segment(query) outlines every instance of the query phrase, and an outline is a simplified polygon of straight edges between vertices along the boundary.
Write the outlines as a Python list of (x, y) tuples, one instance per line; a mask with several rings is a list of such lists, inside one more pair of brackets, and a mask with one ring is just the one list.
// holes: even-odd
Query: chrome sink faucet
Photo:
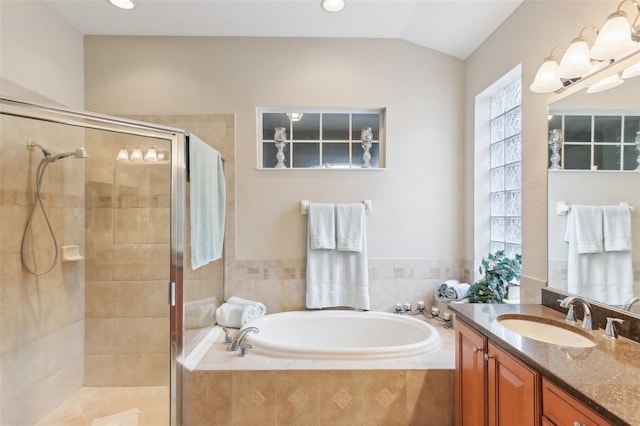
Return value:
[(246, 353), (246, 349), (252, 347), (249, 345), (244, 343), (244, 339), (249, 332), (258, 333), (259, 329), (256, 327), (248, 327), (239, 331), (231, 341), (228, 345), (227, 351), (234, 352), (240, 350), (240, 355), (244, 355)]
[(623, 305), (622, 309), (628, 311), (630, 311), (632, 306), (637, 302), (640, 301), (640, 297), (633, 297)]
[[(592, 319), (590, 305), (584, 300), (576, 296), (568, 296), (558, 301), (561, 307), (565, 308), (569, 307), (569, 311), (567, 317), (567, 321), (573, 321), (573, 314), (572, 303), (577, 301), (581, 303), (583, 308), (584, 315), (583, 317), (582, 328), (588, 330), (592, 330)], [(568, 316), (571, 315), (571, 318)]]

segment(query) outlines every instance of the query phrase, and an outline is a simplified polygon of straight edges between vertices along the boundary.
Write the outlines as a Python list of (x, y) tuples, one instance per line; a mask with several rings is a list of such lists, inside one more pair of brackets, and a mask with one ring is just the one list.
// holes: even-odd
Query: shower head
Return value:
[(86, 159), (90, 157), (90, 156), (85, 148), (79, 148), (74, 151), (71, 151), (58, 154), (55, 155), (50, 157), (49, 160), (50, 162), (54, 162), (60, 159), (66, 158), (68, 157), (75, 156), (75, 158), (82, 159)]
[(27, 147), (30, 151), (37, 147), (43, 152), (46, 161), (50, 162), (54, 162), (60, 159), (69, 157), (74, 156), (79, 159), (85, 159), (90, 157), (87, 151), (84, 147), (79, 148), (74, 151), (70, 151), (61, 153), (54, 155), (48, 150), (41, 145), (32, 141), (27, 141)]

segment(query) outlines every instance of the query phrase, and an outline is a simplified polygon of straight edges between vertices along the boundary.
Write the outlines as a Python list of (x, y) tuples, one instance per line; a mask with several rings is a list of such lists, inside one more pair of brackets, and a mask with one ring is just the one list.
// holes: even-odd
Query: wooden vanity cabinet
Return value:
[(501, 349), (480, 333), (458, 320), (456, 326), (457, 349), (456, 354), (456, 425), (461, 426), (537, 426), (541, 425), (539, 377), (538, 373)]
[(542, 382), (543, 416), (543, 426), (613, 426), (613, 424), (607, 421), (563, 390), (543, 377)]

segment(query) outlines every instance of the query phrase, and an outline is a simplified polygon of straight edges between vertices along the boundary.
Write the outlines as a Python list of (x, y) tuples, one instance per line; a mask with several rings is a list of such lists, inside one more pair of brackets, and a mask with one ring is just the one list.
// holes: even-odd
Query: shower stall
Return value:
[[(0, 424), (35, 425), (82, 424), (129, 424), (179, 426), (181, 415), (181, 369), (178, 360), (184, 351), (183, 302), (189, 297), (184, 285), (192, 273), (183, 269), (188, 205), (186, 168), (186, 149), (189, 133), (178, 128), (116, 117), (62, 109), (9, 98), (0, 98), (0, 363)], [(220, 285), (193, 279), (199, 285), (197, 297), (221, 297)], [(211, 265), (211, 270), (222, 270), (221, 265)]]

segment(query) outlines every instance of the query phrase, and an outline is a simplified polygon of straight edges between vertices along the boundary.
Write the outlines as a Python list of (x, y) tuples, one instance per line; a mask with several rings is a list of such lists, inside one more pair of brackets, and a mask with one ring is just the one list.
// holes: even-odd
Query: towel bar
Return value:
[[(564, 201), (557, 201), (556, 204), (556, 214), (559, 215), (567, 215), (571, 207)], [(634, 207), (630, 205), (626, 202), (620, 202), (619, 205), (628, 207), (632, 213), (634, 211)]]
[[(307, 215), (309, 210), (309, 204), (310, 204), (309, 200), (301, 200), (300, 203), (300, 213), (303, 215)], [(363, 200), (362, 202), (365, 206), (365, 213), (366, 215), (370, 215), (372, 211), (372, 201), (370, 200)]]

